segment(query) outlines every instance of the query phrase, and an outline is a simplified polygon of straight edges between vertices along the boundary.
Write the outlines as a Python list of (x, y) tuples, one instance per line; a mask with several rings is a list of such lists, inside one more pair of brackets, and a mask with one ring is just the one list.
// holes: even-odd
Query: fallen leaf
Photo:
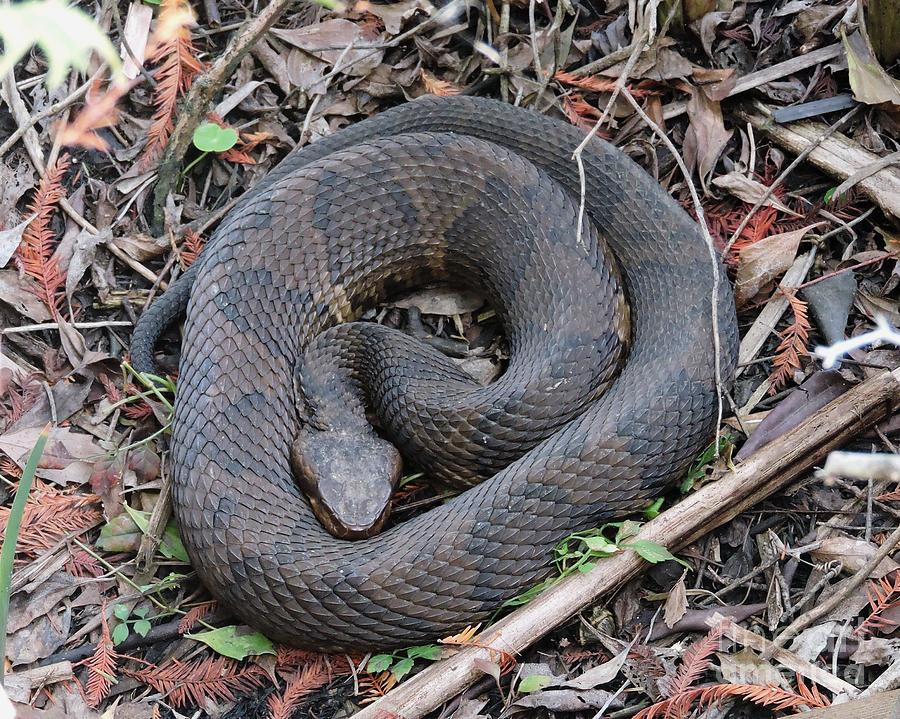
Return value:
[(94, 261), (97, 247), (102, 243), (109, 241), (112, 237), (111, 229), (107, 228), (96, 234), (83, 230), (74, 239), (73, 253), (68, 263), (65, 287), (66, 295), (70, 302), (78, 283)]
[(678, 621), (682, 619), (686, 612), (688, 607), (685, 582), (685, 574), (683, 574), (671, 589), (665, 604), (664, 619), (666, 626), (672, 628)]
[(423, 6), (422, 0), (401, 0), (400, 2), (386, 3), (365, 2), (363, 9), (359, 6), (364, 3), (357, 3), (355, 10), (364, 10), (377, 17), (383, 22), (387, 34), (392, 35), (399, 34), (403, 22), (413, 16), (416, 11)]
[(0, 267), (5, 266), (9, 261), (21, 243), (23, 232), (28, 225), (34, 218), (34, 214), (14, 227), (4, 230), (0, 230)]
[(816, 223), (794, 231), (773, 235), (758, 241), (741, 250), (735, 283), (735, 301), (739, 307), (745, 304), (772, 282), (788, 270), (796, 258), (800, 242), (810, 230), (823, 224)]
[(485, 300), (483, 295), (473, 290), (441, 288), (433, 288), (414, 292), (392, 303), (394, 307), (405, 309), (416, 306), (422, 314), (429, 314), (449, 316), (474, 312), (484, 306)]
[(198, 634), (184, 634), (186, 638), (192, 639), (206, 644), (216, 652), (224, 656), (238, 660), (242, 660), (250, 656), (266, 654), (275, 654), (274, 646), (270, 640), (260, 633), (245, 626), (230, 625)]
[(856, 651), (850, 656), (850, 660), (854, 663), (865, 666), (884, 666), (892, 663), (900, 658), (900, 641), (895, 639), (877, 638), (859, 640)]
[(50, 317), (49, 311), (37, 295), (38, 285), (31, 277), (21, 275), (15, 270), (0, 270), (0, 301), (10, 305), (18, 314), (22, 315), (35, 322), (39, 323), (49, 321)]
[(707, 191), (707, 182), (721, 154), (732, 135), (732, 131), (725, 129), (721, 108), (719, 102), (711, 100), (702, 92), (695, 89), (692, 94), (687, 106), (689, 121), (683, 144), (684, 159), (689, 169), (697, 173), (704, 191)]
[[(818, 548), (811, 550), (812, 557), (818, 562), (841, 561), (843, 573), (851, 574), (861, 569), (872, 557), (878, 551), (878, 547), (874, 543), (842, 535), (834, 535), (824, 538)], [(868, 576), (876, 579), (884, 576), (900, 567), (897, 562), (886, 556)]]
[[(732, 172), (717, 177), (712, 181), (715, 186), (722, 188), (749, 204), (756, 204), (766, 193), (768, 189), (765, 185), (738, 172)], [(770, 195), (766, 200), (763, 206), (769, 206), (794, 217), (800, 216), (778, 200), (774, 195)]]
[(873, 105), (885, 104), (896, 107), (900, 106), (900, 83), (888, 75), (875, 56), (863, 25), (859, 29), (848, 35), (842, 25), (841, 35), (847, 59), (850, 86), (856, 99), (861, 102)]
[(512, 713), (541, 708), (558, 712), (579, 712), (589, 709), (605, 708), (616, 709), (623, 707), (621, 700), (615, 699), (610, 692), (598, 689), (585, 690), (563, 689), (553, 689), (533, 693), (514, 702), (509, 709)]
[(756, 684), (762, 686), (772, 685), (788, 688), (779, 671), (768, 662), (763, 660), (750, 649), (745, 648), (733, 654), (717, 653), (722, 676), (725, 681), (734, 684)]
[(618, 675), (621, 669), (628, 657), (630, 646), (626, 646), (618, 655), (598, 666), (584, 672), (577, 677), (563, 683), (565, 687), (582, 690), (589, 689), (606, 684), (615, 679)]

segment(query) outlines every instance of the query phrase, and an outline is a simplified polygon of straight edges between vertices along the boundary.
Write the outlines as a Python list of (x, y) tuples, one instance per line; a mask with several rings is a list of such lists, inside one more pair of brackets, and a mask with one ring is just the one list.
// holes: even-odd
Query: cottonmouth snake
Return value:
[[(132, 342), (132, 356), (140, 370), (152, 367), (152, 347), (162, 328), (188, 304), (171, 447), (175, 512), (192, 561), (209, 590), (244, 620), (279, 641), (328, 650), (413, 646), (483, 619), (504, 601), (547, 576), (551, 548), (566, 535), (640, 508), (683, 473), (712, 436), (717, 406), (711, 300), (713, 273), (707, 248), (695, 224), (655, 181), (617, 149), (597, 139), (584, 150), (586, 223), (578, 232), (579, 174), (572, 153), (583, 132), (538, 114), (486, 99), (426, 97), (384, 112), (288, 155), (222, 222), (200, 259), (141, 319)], [(413, 282), (447, 280), (486, 286), (511, 335), (511, 365), (538, 366), (573, 359), (562, 384), (585, 362), (594, 362), (592, 343), (609, 343), (602, 356), (615, 356), (615, 331), (601, 326), (600, 314), (624, 320), (613, 289), (606, 299), (592, 272), (602, 274), (604, 240), (619, 264), (633, 324), (626, 364), (601, 398), (595, 397), (606, 380), (590, 368), (577, 387), (587, 401), (568, 416), (556, 411), (546, 441), (523, 438), (531, 449), (487, 480), (437, 508), (364, 541), (339, 541), (322, 530), (293, 477), (288, 454), (300, 429), (296, 377), (301, 356), (316, 335)], [(403, 441), (446, 444), (489, 443), (486, 423), (516, 441), (518, 415), (545, 410), (550, 397), (538, 394), (498, 415), (489, 408), (449, 424), (421, 421)], [(731, 290), (723, 280), (718, 301), (722, 375), (728, 382), (735, 363), (737, 331)], [(371, 402), (395, 408), (417, 385), (412, 371), (393, 369), (393, 354), (372, 376), (387, 385)]]

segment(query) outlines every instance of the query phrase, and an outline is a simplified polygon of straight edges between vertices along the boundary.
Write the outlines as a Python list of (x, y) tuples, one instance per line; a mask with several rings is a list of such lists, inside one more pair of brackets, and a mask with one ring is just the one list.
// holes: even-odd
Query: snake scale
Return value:
[[(384, 649), (420, 644), (486, 618), (501, 603), (547, 576), (552, 548), (567, 535), (639, 509), (682, 475), (713, 434), (717, 404), (711, 298), (713, 275), (709, 252), (694, 221), (624, 153), (596, 138), (583, 152), (585, 182), (583, 225), (579, 228), (580, 179), (572, 153), (584, 137), (580, 130), (536, 113), (487, 99), (425, 97), (383, 112), (292, 153), (265, 177), (223, 220), (200, 258), (141, 318), (132, 340), (132, 356), (139, 370), (153, 367), (152, 348), (162, 329), (187, 307), (171, 448), (175, 514), (195, 569), (214, 595), (248, 623), (279, 641), (321, 650)], [(326, 534), (294, 478), (289, 454), (304, 421), (297, 386), (298, 367), (317, 336), (410, 285), (437, 280), (485, 287), (510, 336), (509, 374), (539, 366), (530, 388), (470, 412), (445, 413), (440, 420), (421, 419), (396, 442), (404, 450), (441, 444), (450, 463), (435, 461), (436, 472), (450, 474), (471, 445), (493, 446), (488, 428), (524, 449), (481, 471), (491, 477), (436, 508), (367, 539), (349, 542)], [(427, 370), (367, 338), (375, 364), (364, 374), (382, 387), (366, 391), (367, 401), (387, 412), (385, 426), (409, 421), (410, 403)], [(718, 301), (722, 376), (729, 381), (736, 361), (737, 325), (730, 287), (722, 281)], [(537, 436), (519, 431), (519, 422), (533, 411), (545, 418)], [(612, 379), (593, 364), (612, 366), (627, 346), (624, 368)], [(607, 244), (619, 270), (607, 269)], [(353, 342), (355, 322), (341, 341)]]

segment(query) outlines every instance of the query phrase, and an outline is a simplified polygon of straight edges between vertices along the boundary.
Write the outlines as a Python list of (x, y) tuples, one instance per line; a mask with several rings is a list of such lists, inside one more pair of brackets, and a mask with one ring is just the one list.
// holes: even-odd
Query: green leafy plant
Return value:
[[(672, 559), (688, 567), (684, 561), (677, 558), (663, 546), (654, 542), (635, 538), (641, 527), (640, 523), (629, 520), (608, 523), (597, 528), (574, 533), (565, 538), (555, 547), (553, 560), (556, 574), (502, 604), (500, 609), (523, 605), (560, 580), (576, 572), (588, 572), (596, 566), (596, 560), (611, 556), (625, 549), (632, 549), (647, 561), (654, 564)], [(613, 529), (617, 530), (611, 540), (607, 535)]]
[(223, 152), (232, 148), (239, 140), (237, 131), (232, 128), (224, 128), (213, 122), (203, 122), (194, 131), (192, 140), (195, 147), (203, 152)]
[(532, 674), (523, 678), (518, 685), (518, 693), (531, 693), (542, 690), (553, 682), (553, 677), (539, 674)]
[(271, 641), (263, 635), (245, 626), (229, 625), (198, 634), (185, 634), (185, 637), (204, 643), (219, 654), (233, 659), (242, 660), (249, 656), (268, 654), (276, 654), (275, 649)]
[(50, 424), (48, 423), (41, 432), (30, 454), (18, 486), (9, 515), (4, 535), (3, 547), (0, 551), (0, 682), (2, 682), (4, 670), (8, 616), (11, 582), (16, 545), (27, 500), (32, 486), (38, 463), (50, 434)]
[(121, 62), (117, 52), (107, 36), (92, 18), (84, 12), (62, 0), (29, 0), (0, 7), (0, 38), (3, 42), (4, 51), (0, 59), (0, 78), (9, 72), (33, 45), (38, 45), (47, 57), (48, 66), (46, 84), (51, 89), (58, 87), (72, 68), (83, 72), (87, 70), (92, 51), (96, 51), (117, 75), (121, 75)]
[[(691, 490), (697, 482), (705, 478), (706, 474), (706, 469), (715, 459), (717, 452), (716, 441), (713, 441), (699, 456), (681, 483), (679, 487), (681, 493), (685, 494)], [(727, 434), (723, 434), (718, 437), (718, 454), (724, 453), (732, 444), (732, 436)]]
[(120, 622), (114, 629), (112, 633), (112, 640), (114, 645), (118, 645), (127, 639), (132, 630), (141, 637), (145, 637), (149, 632), (152, 626), (148, 617), (149, 611), (149, 607), (138, 607), (131, 611), (127, 605), (123, 604), (118, 604), (113, 607), (113, 614)]
[(371, 657), (367, 663), (366, 670), (375, 673), (390, 670), (398, 682), (411, 671), (417, 658), (429, 661), (438, 661), (441, 657), (442, 647), (435, 645), (423, 645), (406, 649), (396, 653), (377, 654)]

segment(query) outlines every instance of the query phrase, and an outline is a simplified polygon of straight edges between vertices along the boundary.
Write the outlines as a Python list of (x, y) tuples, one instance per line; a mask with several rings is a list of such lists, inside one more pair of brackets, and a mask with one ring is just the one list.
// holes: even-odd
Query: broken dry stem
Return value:
[[(677, 551), (757, 504), (807, 471), (829, 453), (900, 407), (900, 370), (880, 374), (860, 384), (812, 415), (794, 429), (764, 447), (717, 481), (709, 483), (642, 527), (637, 539), (658, 543)], [(564, 623), (605, 594), (616, 589), (647, 567), (646, 563), (633, 551), (627, 550), (600, 561), (592, 571), (566, 578), (482, 633), (477, 639), (480, 646), (465, 647), (454, 656), (432, 665), (357, 714), (357, 719), (369, 719), (394, 713), (409, 719), (418, 719), (465, 689), (482, 675), (478, 664), (502, 651), (516, 655), (546, 634)]]

